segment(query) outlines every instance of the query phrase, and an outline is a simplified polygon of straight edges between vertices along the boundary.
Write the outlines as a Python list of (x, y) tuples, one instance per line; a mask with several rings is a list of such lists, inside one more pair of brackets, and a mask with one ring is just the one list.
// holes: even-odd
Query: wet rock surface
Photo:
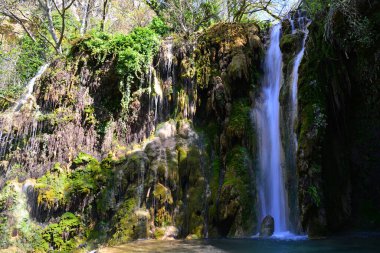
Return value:
[(261, 224), (259, 236), (260, 234), (260, 237), (268, 237), (272, 236), (274, 232), (274, 228), (275, 226), (273, 217), (269, 215), (267, 215), (263, 220)]

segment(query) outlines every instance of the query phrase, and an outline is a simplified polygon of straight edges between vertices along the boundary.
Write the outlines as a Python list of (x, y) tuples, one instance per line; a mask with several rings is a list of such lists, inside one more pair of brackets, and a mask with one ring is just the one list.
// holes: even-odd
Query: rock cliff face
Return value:
[[(134, 77), (126, 92), (124, 81), (117, 72), (117, 59), (112, 56), (106, 57), (100, 65), (92, 55), (81, 49), (80, 44), (73, 46), (71, 58), (54, 60), (35, 86), (32, 100), (18, 112), (10, 112), (2, 117), (3, 132), (9, 139), (2, 153), (1, 186), (4, 198), (0, 212), (5, 225), (0, 226), (6, 232), (1, 240), (10, 245), (16, 238), (7, 239), (9, 230), (19, 235), (28, 247), (36, 249), (33, 240), (40, 242), (41, 247), (51, 247), (62, 250), (82, 241), (120, 243), (139, 238), (198, 238), (212, 236), (238, 236), (251, 235), (256, 231), (255, 200), (255, 139), (249, 116), (256, 90), (259, 86), (260, 66), (263, 48), (258, 27), (252, 24), (220, 24), (209, 29), (190, 42), (177, 38), (170, 38), (164, 41), (152, 64), (142, 76)], [(29, 227), (35, 228), (38, 239), (24, 228), (16, 225), (19, 221), (13, 203), (25, 192), (30, 219), (24, 220)], [(61, 244), (49, 238), (56, 238), (67, 221), (74, 225)], [(23, 192), (17, 192), (10, 182), (17, 184), (17, 180), (24, 185)], [(39, 227), (38, 223), (47, 224), (46, 228)]]
[[(336, 4), (327, 10), (318, 14), (309, 27), (310, 35), (306, 45), (306, 51), (300, 69), (298, 104), (298, 121), (296, 129), (299, 145), (297, 156), (297, 162), (299, 205), (302, 227), (311, 237), (318, 236), (347, 227), (353, 228), (378, 228), (379, 224), (378, 197), (379, 189), (375, 182), (379, 180), (378, 162), (379, 145), (373, 142), (378, 139), (379, 121), (378, 110), (374, 109), (379, 107), (378, 75), (379, 71), (379, 43), (376, 29), (379, 21), (376, 14), (379, 6), (377, 1), (355, 1), (353, 8), (360, 22), (364, 22), (362, 27), (353, 26), (351, 18)], [(291, 58), (299, 44), (296, 34), (290, 35), (286, 30), (282, 40), (282, 47), (286, 53), (286, 57)]]
[[(19, 112), (9, 110), (1, 114), (0, 159), (0, 247), (23, 244), (26, 250), (43, 252), (51, 249), (67, 252), (79, 245), (93, 247), (100, 243), (118, 244), (140, 238), (197, 238), (227, 236), (236, 237), (252, 235), (259, 230), (256, 214), (257, 202), (256, 175), (257, 154), (256, 133), (249, 114), (260, 89), (261, 68), (264, 52), (260, 29), (255, 24), (218, 24), (188, 40), (174, 36), (163, 41), (152, 62), (139, 74), (122, 78), (117, 53), (101, 56), (101, 61), (81, 44), (86, 38), (75, 43), (69, 57), (55, 60), (35, 85), (33, 94)], [(305, 54), (299, 70), (297, 119), (294, 127), (288, 117), (289, 109), (291, 70), (295, 56), (302, 46), (302, 33), (291, 33), (290, 23), (284, 20), (281, 44), (284, 78), (280, 96), (284, 159), (287, 172), (297, 177), (286, 178), (291, 222), (295, 231), (306, 231), (310, 237), (320, 236), (348, 225), (352, 227), (378, 228), (380, 223), (379, 206), (379, 142), (379, 62), (378, 35), (372, 38), (373, 44), (360, 37), (356, 38), (356, 47), (346, 46), (347, 17), (338, 9), (329, 14), (333, 23), (334, 36), (326, 37), (324, 24), (315, 19), (310, 26)], [(366, 8), (367, 1), (358, 1), (358, 11), (375, 27), (379, 27), (375, 1), (371, 2), (373, 8)], [(298, 141), (298, 149), (289, 145), (293, 127)], [(269, 235), (273, 229), (268, 221)]]

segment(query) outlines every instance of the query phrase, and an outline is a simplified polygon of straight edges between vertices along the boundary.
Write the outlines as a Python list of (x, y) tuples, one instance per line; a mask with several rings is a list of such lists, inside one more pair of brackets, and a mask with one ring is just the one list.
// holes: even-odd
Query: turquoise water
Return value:
[(306, 239), (300, 240), (253, 239), (223, 239), (191, 241), (141, 241), (113, 248), (110, 252), (159, 252), (196, 253), (200, 252), (209, 253), (207, 252), (233, 253), (310, 253), (380, 253), (380, 234), (366, 234), (357, 234), (353, 236), (345, 236), (316, 240), (310, 240)]

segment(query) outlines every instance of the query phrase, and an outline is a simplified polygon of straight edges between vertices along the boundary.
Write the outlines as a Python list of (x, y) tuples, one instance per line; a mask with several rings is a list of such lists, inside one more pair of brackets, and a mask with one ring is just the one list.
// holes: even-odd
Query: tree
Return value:
[(83, 36), (87, 31), (89, 24), (89, 20), (91, 12), (95, 9), (95, 0), (78, 0), (74, 2), (74, 4), (77, 10), (81, 25), (80, 30), (80, 35), (82, 35)]
[[(48, 30), (54, 42), (54, 44), (51, 43), (54, 48), (57, 52), (61, 54), (62, 52), (62, 41), (63, 41), (66, 24), (66, 13), (76, 0), (63, 0), (59, 3), (58, 4), (58, 0), (38, 0), (40, 6), (43, 10), (46, 18), (48, 22)], [(60, 17), (61, 21), (61, 26), (59, 29), (59, 36), (57, 37), (56, 33), (56, 29), (54, 26), (52, 11), (53, 7), (57, 11)]]
[[(29, 37), (36, 43), (36, 37), (40, 37), (46, 42), (51, 45), (58, 54), (62, 54), (62, 44), (66, 27), (66, 22), (67, 12), (76, 0), (53, 0), (24, 1), (10, 0), (0, 0), (0, 13), (5, 16), (18, 23), (24, 30)], [(60, 27), (55, 27), (53, 19), (53, 11), (57, 12), (60, 19)], [(50, 35), (51, 39), (49, 39), (42, 29), (47, 22), (47, 29)], [(36, 27), (36, 22), (41, 26)]]
[(184, 33), (189, 34), (198, 30), (203, 27), (208, 26), (214, 21), (219, 19), (221, 0), (168, 0), (164, 1), (156, 0), (147, 0), (146, 2), (156, 13), (159, 16), (168, 23), (172, 25), (173, 30)]
[[(24, 13), (26, 8), (23, 5), (23, 3), (19, 3), (19, 1), (13, 0), (0, 0), (0, 14), (9, 18), (20, 25), (24, 30), (29, 37), (35, 42), (36, 40), (35, 36), (30, 27), (33, 23), (29, 24), (30, 17), (28, 17), (28, 14)], [(32, 4), (28, 7), (32, 10), (34, 9), (35, 5)]]
[(102, 16), (101, 22), (100, 25), (100, 30), (103, 31), (104, 31), (105, 22), (107, 13), (108, 11), (108, 7), (110, 0), (103, 0)]
[(283, 14), (288, 1), (278, 0), (227, 0), (227, 6), (229, 19), (239, 23), (243, 18), (248, 16), (248, 17), (255, 13), (262, 12), (269, 14), (272, 18), (276, 19), (280, 19)]

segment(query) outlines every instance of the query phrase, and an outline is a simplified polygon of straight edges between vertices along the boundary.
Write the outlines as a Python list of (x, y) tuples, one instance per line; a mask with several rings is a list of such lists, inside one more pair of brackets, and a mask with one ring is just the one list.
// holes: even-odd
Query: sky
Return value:
[[(283, 7), (282, 15), (290, 11), (292, 7), (296, 4), (300, 2), (300, 0), (279, 0), (277, 1), (280, 5), (281, 3), (281, 8)], [(273, 21), (275, 19), (265, 12), (261, 12), (257, 14), (258, 19), (263, 20), (269, 20)]]

